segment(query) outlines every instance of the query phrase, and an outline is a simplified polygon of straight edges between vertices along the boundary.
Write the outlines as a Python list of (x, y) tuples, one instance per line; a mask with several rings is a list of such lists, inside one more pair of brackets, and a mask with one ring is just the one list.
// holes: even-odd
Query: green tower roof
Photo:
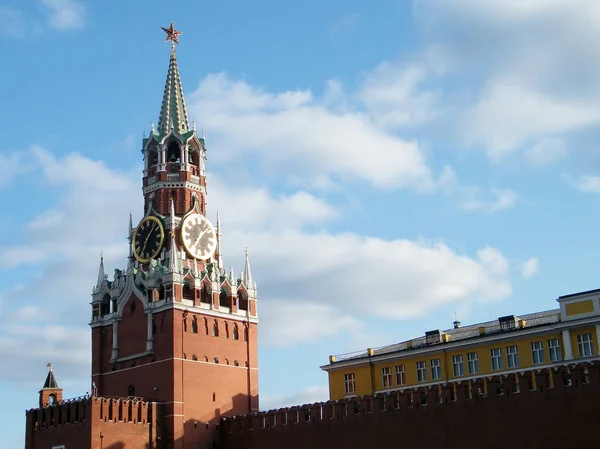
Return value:
[(175, 52), (175, 40), (172, 43), (169, 67), (161, 107), (158, 124), (158, 132), (163, 135), (168, 134), (172, 126), (179, 135), (183, 135), (190, 130), (186, 107)]

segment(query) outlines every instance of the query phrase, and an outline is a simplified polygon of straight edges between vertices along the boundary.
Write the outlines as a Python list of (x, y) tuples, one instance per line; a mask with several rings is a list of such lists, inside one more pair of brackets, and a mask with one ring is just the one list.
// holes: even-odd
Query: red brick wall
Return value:
[[(146, 350), (146, 345), (148, 332), (147, 331), (147, 316), (144, 311), (144, 305), (133, 293), (125, 305), (122, 313), (122, 317), (118, 325), (118, 334), (117, 338), (120, 358), (135, 354), (141, 353)], [(132, 312), (131, 307), (134, 303), (134, 308)]]
[[(68, 449), (125, 449), (156, 448), (156, 438), (161, 436), (162, 427), (160, 420), (162, 412), (157, 404), (135, 401), (98, 398), (87, 398), (40, 409), (34, 409), (27, 412), (26, 444), (24, 449), (50, 449), (54, 446), (64, 445)], [(68, 415), (66, 409), (71, 411)]]
[[(401, 447), (407, 449), (429, 449), (532, 448), (583, 447), (600, 438), (600, 428), (597, 424), (600, 419), (600, 363), (589, 369), (589, 383), (585, 383), (582, 366), (572, 371), (572, 386), (565, 388), (562, 372), (553, 373), (554, 385), (551, 389), (548, 371), (536, 374), (537, 390), (529, 391), (531, 373), (521, 379), (521, 393), (513, 394), (514, 386), (504, 379), (505, 394), (498, 396), (495, 382), (487, 383), (488, 395), (467, 399), (464, 395), (465, 389), (459, 386), (457, 400), (451, 401), (451, 385), (442, 390), (442, 403), (440, 403), (437, 389), (430, 389), (426, 407), (419, 404), (420, 391), (414, 395), (415, 402), (411, 405), (409, 393), (382, 395), (357, 399), (359, 413), (355, 413), (354, 404), (348, 401), (328, 402), (322, 406), (323, 416), (319, 405), (285, 409), (224, 421), (221, 434), (223, 449), (334, 448)], [(292, 422), (299, 410), (299, 423)], [(287, 415), (288, 425), (283, 425), (283, 415)], [(305, 413), (311, 414), (310, 422), (305, 420)]]

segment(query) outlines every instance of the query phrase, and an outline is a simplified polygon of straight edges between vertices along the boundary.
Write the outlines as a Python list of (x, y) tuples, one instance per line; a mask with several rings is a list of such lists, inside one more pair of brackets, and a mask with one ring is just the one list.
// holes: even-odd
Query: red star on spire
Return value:
[(166, 42), (170, 40), (174, 43), (180, 44), (179, 43), (178, 36), (182, 34), (182, 32), (174, 29), (173, 23), (171, 21), (169, 28), (161, 27), (163, 31), (167, 34), (165, 41)]

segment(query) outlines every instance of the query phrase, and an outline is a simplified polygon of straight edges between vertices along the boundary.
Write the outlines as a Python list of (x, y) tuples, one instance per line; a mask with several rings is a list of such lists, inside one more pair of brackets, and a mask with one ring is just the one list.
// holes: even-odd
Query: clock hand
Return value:
[(142, 253), (145, 253), (145, 250), (149, 239), (152, 234), (153, 230), (154, 230), (155, 224), (153, 223), (149, 232), (146, 238), (143, 246)]
[(195, 241), (193, 245), (194, 246), (196, 246), (200, 240), (208, 231), (208, 229), (203, 230), (205, 231), (200, 232)]

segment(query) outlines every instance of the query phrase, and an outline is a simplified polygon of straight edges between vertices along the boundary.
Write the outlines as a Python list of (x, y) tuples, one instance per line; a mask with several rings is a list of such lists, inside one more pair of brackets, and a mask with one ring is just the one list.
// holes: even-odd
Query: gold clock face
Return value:
[(157, 257), (164, 243), (164, 228), (160, 219), (153, 216), (148, 216), (143, 219), (135, 229), (132, 240), (133, 252), (135, 258), (142, 263), (146, 263)]

